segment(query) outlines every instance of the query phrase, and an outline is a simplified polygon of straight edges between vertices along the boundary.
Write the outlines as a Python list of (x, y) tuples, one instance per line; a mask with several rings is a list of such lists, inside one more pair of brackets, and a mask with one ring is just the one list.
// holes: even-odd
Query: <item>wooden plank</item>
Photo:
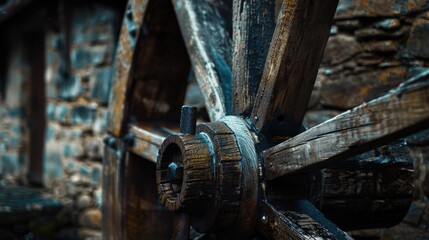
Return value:
[(304, 114), (305, 114), (314, 83), (328, 37), (338, 0), (316, 0), (312, 1), (306, 0), (284, 0), (279, 15), (264, 69), (261, 82), (250, 119), (257, 128), (269, 136), (293, 136), (299, 131)]
[(323, 165), (370, 150), (399, 138), (407, 136), (429, 127), (429, 70), (405, 82), (384, 96), (363, 104), (304, 132), (276, 146), (265, 151), (263, 155), (266, 163), (267, 177), (270, 180), (302, 170)]
[(274, 30), (275, 26), (275, 0), (235, 0), (233, 3), (233, 35), (234, 51), (232, 64), (233, 76), (233, 91), (234, 95), (233, 104), (233, 115), (240, 115), (249, 116), (258, 90), (266, 58)]
[(289, 201), (287, 209), (280, 206), (283, 204), (278, 204), (272, 205), (264, 201), (261, 207), (262, 216), (259, 218), (257, 227), (259, 232), (268, 239), (301, 239), (305, 240), (328, 239), (351, 239), (347, 234), (343, 232), (337, 227), (323, 216), (319, 211), (306, 200)]
[(170, 126), (170, 128), (165, 127), (161, 127), (160, 125), (155, 124), (139, 123), (141, 124), (131, 125), (129, 132), (135, 136), (134, 143), (130, 150), (134, 153), (146, 159), (156, 163), (159, 149), (162, 143), (167, 136), (174, 133), (179, 132), (177, 127)]
[(29, 135), (28, 154), (27, 159), (29, 159), (28, 180), (33, 184), (43, 186), (44, 160), (45, 139), (46, 119), (46, 110), (45, 73), (45, 50), (44, 45), (45, 35), (43, 30), (27, 33), (26, 52), (29, 59), (29, 63), (31, 67), (29, 86), (30, 97), (27, 101), (26, 105), (29, 113), (27, 120), (29, 130)]
[(142, 24), (149, 0), (129, 0), (127, 5), (122, 24), (119, 40), (117, 47), (116, 59), (114, 65), (115, 72), (114, 75), (114, 80), (112, 92), (112, 98), (110, 101), (109, 108), (110, 116), (108, 119), (108, 130), (113, 136), (120, 137), (123, 133), (123, 125), (125, 114), (127, 110), (127, 96), (129, 95), (128, 91), (132, 82), (133, 75), (131, 74), (133, 60), (136, 52), (136, 41), (142, 29)]
[(124, 181), (123, 176), (125, 169), (123, 149), (122, 142), (113, 137), (110, 136), (105, 139), (106, 146), (104, 147), (103, 166), (103, 172), (102, 191), (103, 195), (102, 212), (103, 216), (102, 229), (103, 239), (123, 239), (123, 217), (122, 213), (123, 207), (123, 197)]
[(227, 30), (225, 20), (220, 14), (215, 4), (211, 1), (189, 0), (173, 0), (178, 20), (192, 64), (198, 84), (204, 97), (207, 110), (211, 121), (216, 121), (227, 114), (231, 105), (231, 83), (232, 79), (231, 66), (231, 39)]
[(128, 152), (126, 159), (125, 182), (125, 192), (123, 209), (124, 227), (124, 237), (115, 239), (146, 239), (150, 240), (167, 239), (171, 239), (172, 233), (173, 214), (164, 209), (159, 200), (156, 181), (156, 168), (154, 163), (142, 160), (139, 156)]

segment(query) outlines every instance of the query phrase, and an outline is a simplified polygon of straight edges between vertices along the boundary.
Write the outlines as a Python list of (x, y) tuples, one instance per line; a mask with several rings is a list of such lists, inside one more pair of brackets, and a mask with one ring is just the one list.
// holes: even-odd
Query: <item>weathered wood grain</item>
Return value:
[(327, 40), (338, 0), (330, 0), (326, 1), (318, 0), (284, 0), (279, 15), (264, 69), (261, 82), (250, 119), (256, 127), (268, 136), (293, 136), (299, 131), (310, 97)]
[(232, 65), (233, 77), (233, 102), (232, 111), (234, 115), (242, 115), (246, 116), (250, 115), (254, 100), (259, 86), (266, 58), (272, 37), (275, 26), (275, 0), (235, 0), (233, 3), (233, 39), (234, 49)]
[(229, 113), (228, 106), (231, 106), (231, 83), (232, 79), (231, 66), (231, 39), (228, 32), (225, 27), (225, 19), (223, 19), (216, 7), (211, 1), (187, 0), (173, 0), (173, 2), (178, 20), (193, 68), (198, 83), (205, 100), (206, 107), (211, 121), (217, 120)]
[(156, 124), (141, 123), (139, 124), (134, 124), (130, 125), (129, 133), (135, 137), (132, 145), (129, 150), (138, 155), (144, 158), (153, 162), (156, 162), (158, 154), (159, 149), (162, 143), (167, 136), (174, 133), (178, 132), (178, 127), (174, 126), (163, 124), (163, 126)]
[(129, 121), (141, 122), (142, 121), (162, 121), (175, 123), (179, 122), (180, 110), (184, 100), (187, 87), (190, 67), (190, 61), (187, 52), (175, 14), (171, 0), (158, 0), (156, 1), (150, 1), (147, 8), (143, 24), (143, 33), (139, 36), (137, 45), (136, 56), (133, 62), (133, 83), (131, 87), (132, 96), (128, 104), (129, 110), (127, 114)]
[(272, 180), (288, 174), (320, 165), (325, 165), (337, 160), (343, 159), (369, 150), (394, 140), (414, 133), (429, 127), (429, 70), (409, 80), (384, 96), (363, 104), (304, 132), (276, 146), (265, 151), (263, 155), (266, 163), (267, 179)]
[(129, 0), (126, 9), (121, 29), (114, 66), (115, 71), (114, 76), (114, 80), (111, 100), (110, 98), (109, 111), (110, 115), (108, 119), (108, 131), (114, 136), (118, 137), (123, 134), (123, 125), (124, 119), (127, 109), (127, 98), (129, 94), (128, 92), (130, 88), (133, 78), (132, 71), (132, 63), (135, 55), (136, 45), (136, 40), (140, 33), (142, 28), (142, 24), (149, 0)]
[(102, 186), (103, 192), (102, 215), (103, 213), (102, 229), (103, 239), (113, 240), (123, 238), (123, 231), (122, 224), (124, 220), (122, 215), (123, 209), (123, 197), (124, 181), (123, 176), (125, 169), (123, 147), (122, 142), (115, 138), (110, 136), (105, 138), (106, 146), (104, 147), (103, 166), (103, 175)]
[(125, 179), (124, 177), (125, 188), (123, 192), (124, 198), (122, 207), (123, 211), (122, 214), (124, 221), (122, 226), (124, 230), (124, 237), (114, 239), (147, 239), (152, 240), (167, 239), (171, 239), (172, 233), (173, 214), (164, 209), (159, 201), (156, 182), (156, 168), (155, 164), (149, 161), (145, 161), (135, 154), (128, 153), (126, 160)]
[(281, 204), (276, 204), (272, 205), (264, 201), (261, 207), (261, 216), (258, 220), (258, 230), (262, 235), (268, 239), (301, 239), (305, 240), (328, 239), (351, 239), (347, 234), (343, 232), (337, 227), (323, 216), (319, 211), (306, 200), (296, 200), (288, 203), (288, 208), (281, 207)]
[(295, 175), (286, 177), (278, 182), (271, 182), (267, 187), (267, 195), (280, 201), (288, 197), (305, 198), (317, 208), (331, 221), (343, 230), (351, 230), (373, 228), (385, 228), (393, 226), (399, 223), (408, 211), (410, 206), (413, 189), (413, 162), (408, 149), (404, 141), (398, 141), (338, 162), (333, 166), (322, 169), (315, 169)]

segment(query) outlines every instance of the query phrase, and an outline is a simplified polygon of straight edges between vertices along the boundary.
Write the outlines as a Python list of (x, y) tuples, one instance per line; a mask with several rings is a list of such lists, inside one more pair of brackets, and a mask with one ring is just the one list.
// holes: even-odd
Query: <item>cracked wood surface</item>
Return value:
[(330, 0), (326, 1), (318, 0), (313, 1), (301, 0), (284, 0), (279, 15), (265, 65), (261, 81), (251, 116), (251, 120), (258, 129), (269, 136), (294, 136), (299, 130), (307, 107), (314, 83), (329, 35), (330, 30), (338, 0)]
[(304, 240), (329, 239), (351, 239), (351, 238), (323, 216), (312, 204), (305, 200), (288, 201), (288, 208), (283, 208), (282, 204), (272, 204), (264, 201), (261, 205), (261, 216), (258, 221), (257, 229), (262, 235), (268, 239), (300, 239)]
[(127, 109), (127, 96), (133, 79), (132, 70), (133, 61), (136, 51), (136, 41), (141, 31), (142, 27), (141, 27), (149, 0), (129, 0), (127, 4), (126, 11), (123, 20), (118, 43), (115, 63), (114, 64), (114, 81), (112, 91), (112, 97), (109, 106), (109, 111), (110, 115), (108, 119), (108, 123), (107, 127), (109, 132), (113, 135), (117, 137), (121, 136), (123, 133), (123, 129), (122, 129), (125, 116)]
[(233, 102), (232, 111), (234, 115), (241, 115), (246, 116), (250, 115), (255, 97), (259, 86), (266, 58), (272, 37), (275, 26), (275, 0), (236, 0), (233, 3), (233, 44), (234, 49), (232, 65), (233, 73)]
[(227, 114), (231, 99), (230, 93), (232, 73), (231, 72), (231, 42), (229, 34), (226, 28), (225, 19), (221, 16), (216, 4), (209, 1), (189, 0), (173, 0), (173, 3), (181, 30), (195, 74), (198, 83), (205, 100), (205, 104), (211, 121), (216, 121)]
[(266, 163), (267, 179), (271, 180), (306, 169), (328, 164), (334, 161), (343, 159), (369, 150), (402, 137), (409, 135), (429, 127), (429, 70), (405, 82), (384, 96), (363, 104), (304, 132), (276, 146), (265, 151), (263, 155)]

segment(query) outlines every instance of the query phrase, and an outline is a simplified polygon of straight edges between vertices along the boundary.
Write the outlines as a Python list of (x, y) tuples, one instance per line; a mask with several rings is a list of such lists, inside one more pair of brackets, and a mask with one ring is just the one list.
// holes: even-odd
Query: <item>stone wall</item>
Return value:
[[(311, 127), (363, 102), (375, 98), (395, 87), (405, 80), (429, 68), (429, 1), (370, 0), (364, 1), (340, 0), (330, 38), (328, 42), (313, 94), (305, 121), (307, 125)], [(391, 229), (355, 232), (354, 236), (370, 236), (383, 239), (429, 239), (429, 206), (428, 202), (429, 192), (429, 130), (406, 139), (414, 160), (415, 170), (415, 182), (414, 201), (407, 216), (401, 224)]]
[[(60, 213), (62, 218), (68, 219), (60, 232), (55, 235), (61, 239), (101, 238), (101, 190), (103, 139), (106, 130), (107, 110), (112, 84), (112, 69), (119, 25), (123, 10), (93, 3), (81, 4), (68, 4), (68, 33), (57, 25), (59, 20), (55, 23), (47, 25), (44, 30), (45, 66), (46, 130), (43, 163), (43, 186), (56, 198), (60, 199), (65, 207)], [(29, 142), (29, 126), (32, 120), (28, 116), (29, 108), (33, 107), (29, 85), (31, 74), (28, 57), (28, 46), (20, 33), (27, 30), (17, 30), (17, 36), (11, 36), (6, 82), (5, 98), (0, 100), (0, 184), (27, 184)], [(69, 55), (69, 61), (64, 60)]]
[(87, 237), (100, 237), (101, 219), (101, 188), (103, 137), (106, 131), (107, 106), (109, 99), (112, 82), (112, 67), (117, 37), (117, 25), (120, 14), (110, 8), (88, 4), (84, 7), (76, 7), (72, 10), (71, 17), (69, 43), (70, 73), (65, 72), (65, 62), (61, 53), (65, 44), (64, 36), (53, 31), (48, 31), (46, 37), (46, 78), (47, 106), (46, 111), (48, 122), (47, 126), (44, 165), (44, 185), (52, 190), (56, 197), (71, 199), (68, 206), (75, 211), (74, 222), (80, 227), (77, 233), (80, 238)]

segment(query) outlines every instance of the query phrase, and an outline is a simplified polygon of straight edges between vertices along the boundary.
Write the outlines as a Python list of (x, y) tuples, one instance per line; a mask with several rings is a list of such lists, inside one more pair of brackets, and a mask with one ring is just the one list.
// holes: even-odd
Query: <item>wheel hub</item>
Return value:
[[(260, 170), (255, 145), (259, 142), (258, 138), (241, 118), (229, 116), (217, 122), (197, 124), (195, 134), (183, 133), (171, 135), (165, 139), (159, 151), (157, 162), (157, 183), (161, 202), (169, 211), (182, 211), (191, 214), (193, 228), (200, 232), (208, 232), (228, 229), (228, 236), (241, 236), (251, 234), (256, 221)], [(181, 129), (186, 124), (182, 115)]]

